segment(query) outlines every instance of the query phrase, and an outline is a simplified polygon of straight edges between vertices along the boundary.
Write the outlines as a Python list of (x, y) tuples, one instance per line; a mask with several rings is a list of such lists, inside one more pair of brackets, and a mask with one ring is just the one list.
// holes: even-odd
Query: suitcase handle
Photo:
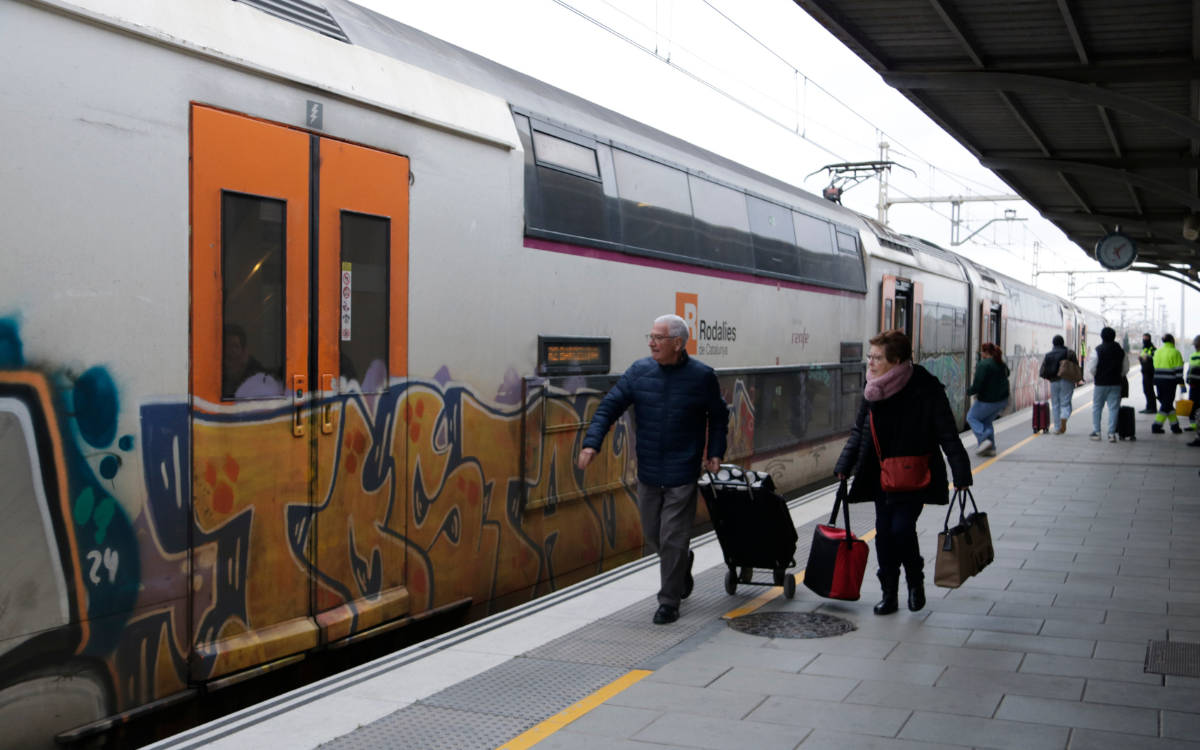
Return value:
[(848, 480), (842, 480), (837, 491), (835, 502), (828, 525), (835, 528), (839, 506), (843, 512), (846, 535), (845, 541), (848, 547), (853, 543), (853, 537), (850, 526), (849, 506), (848, 497)]
[[(745, 479), (747, 491), (750, 499), (754, 500), (753, 487), (753, 482), (750, 477), (750, 471), (742, 470), (744, 480)], [(710, 471), (705, 468), (705, 473), (709, 476), (710, 486), (715, 486), (720, 480)]]

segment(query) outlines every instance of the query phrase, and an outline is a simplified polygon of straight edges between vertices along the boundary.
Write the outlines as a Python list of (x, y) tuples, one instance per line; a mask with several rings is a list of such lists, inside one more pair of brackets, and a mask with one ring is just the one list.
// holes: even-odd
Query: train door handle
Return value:
[(295, 375), (293, 378), (292, 390), (293, 406), (293, 420), (292, 425), (293, 431), (293, 435), (297, 437), (303, 437), (306, 433), (304, 410), (304, 404), (305, 394), (307, 390), (307, 378), (303, 375)]
[(333, 409), (335, 398), (336, 383), (333, 375), (322, 375), (322, 404), (321, 429), (323, 434), (332, 434), (334, 431), (333, 418)]

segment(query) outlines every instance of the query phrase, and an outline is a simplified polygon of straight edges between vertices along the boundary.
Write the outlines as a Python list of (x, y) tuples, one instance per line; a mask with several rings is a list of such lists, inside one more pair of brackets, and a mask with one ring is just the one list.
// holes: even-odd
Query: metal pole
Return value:
[[(879, 185), (878, 221), (885, 226), (887, 226), (888, 200), (888, 177), (891, 171), (886, 169), (880, 174)], [(889, 142), (884, 141), (879, 143), (880, 151), (880, 160), (884, 162), (888, 161)]]

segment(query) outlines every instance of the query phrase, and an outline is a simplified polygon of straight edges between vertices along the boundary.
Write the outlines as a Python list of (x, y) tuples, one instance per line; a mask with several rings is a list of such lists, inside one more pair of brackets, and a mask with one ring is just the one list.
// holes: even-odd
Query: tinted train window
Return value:
[(921, 354), (934, 354), (940, 351), (938, 336), (938, 306), (934, 304), (925, 304), (922, 316), (922, 335), (919, 348)]
[(836, 414), (841, 400), (841, 369), (823, 369), (815, 368), (804, 372), (803, 418), (799, 436), (803, 439), (813, 439), (834, 431), (837, 426)]
[(841, 232), (837, 232), (837, 243), (839, 251), (858, 257), (858, 244), (857, 240), (854, 236)]
[(564, 168), (599, 179), (600, 175), (595, 150), (539, 131), (534, 129), (533, 140), (537, 162), (541, 164), (548, 164)]
[(766, 374), (759, 376), (756, 390), (753, 443), (755, 451), (765, 451), (795, 442), (802, 374), (796, 371), (777, 374)]
[(621, 200), (622, 241), (629, 246), (689, 257), (695, 254), (691, 200), (687, 173), (618, 149), (613, 149), (618, 194)]
[(812, 280), (834, 283), (842, 283), (842, 270), (834, 243), (832, 227), (827, 221), (794, 211), (792, 215), (795, 231), (795, 240), (800, 252), (800, 261), (804, 276)]
[(222, 194), (221, 243), (223, 318), (222, 399), (246, 399), (279, 397), (283, 394), (284, 332), (285, 251), (286, 201), (228, 192)]
[(366, 392), (384, 392), (388, 385), (389, 339), (390, 219), (343, 211), (341, 215), (341, 285), (340, 366), (342, 390), (360, 390)]
[(688, 175), (696, 232), (696, 257), (703, 260), (749, 269), (754, 267), (753, 249), (750, 238), (749, 218), (744, 194), (729, 188), (693, 175)]
[(794, 243), (795, 236), (791, 210), (752, 196), (746, 197), (754, 248), (755, 268), (760, 271), (792, 276), (800, 276), (800, 266), (798, 253)]

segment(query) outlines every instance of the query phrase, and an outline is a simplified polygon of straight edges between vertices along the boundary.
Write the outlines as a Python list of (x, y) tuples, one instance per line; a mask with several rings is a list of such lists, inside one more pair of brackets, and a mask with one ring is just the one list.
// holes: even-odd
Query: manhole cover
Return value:
[(1200, 644), (1172, 641), (1149, 640), (1143, 672), (1177, 676), (1196, 677), (1200, 676)]
[(838, 617), (820, 613), (779, 612), (751, 614), (736, 618), (730, 622), (730, 627), (740, 632), (761, 637), (802, 639), (821, 638), (840, 635), (857, 629), (852, 622)]

